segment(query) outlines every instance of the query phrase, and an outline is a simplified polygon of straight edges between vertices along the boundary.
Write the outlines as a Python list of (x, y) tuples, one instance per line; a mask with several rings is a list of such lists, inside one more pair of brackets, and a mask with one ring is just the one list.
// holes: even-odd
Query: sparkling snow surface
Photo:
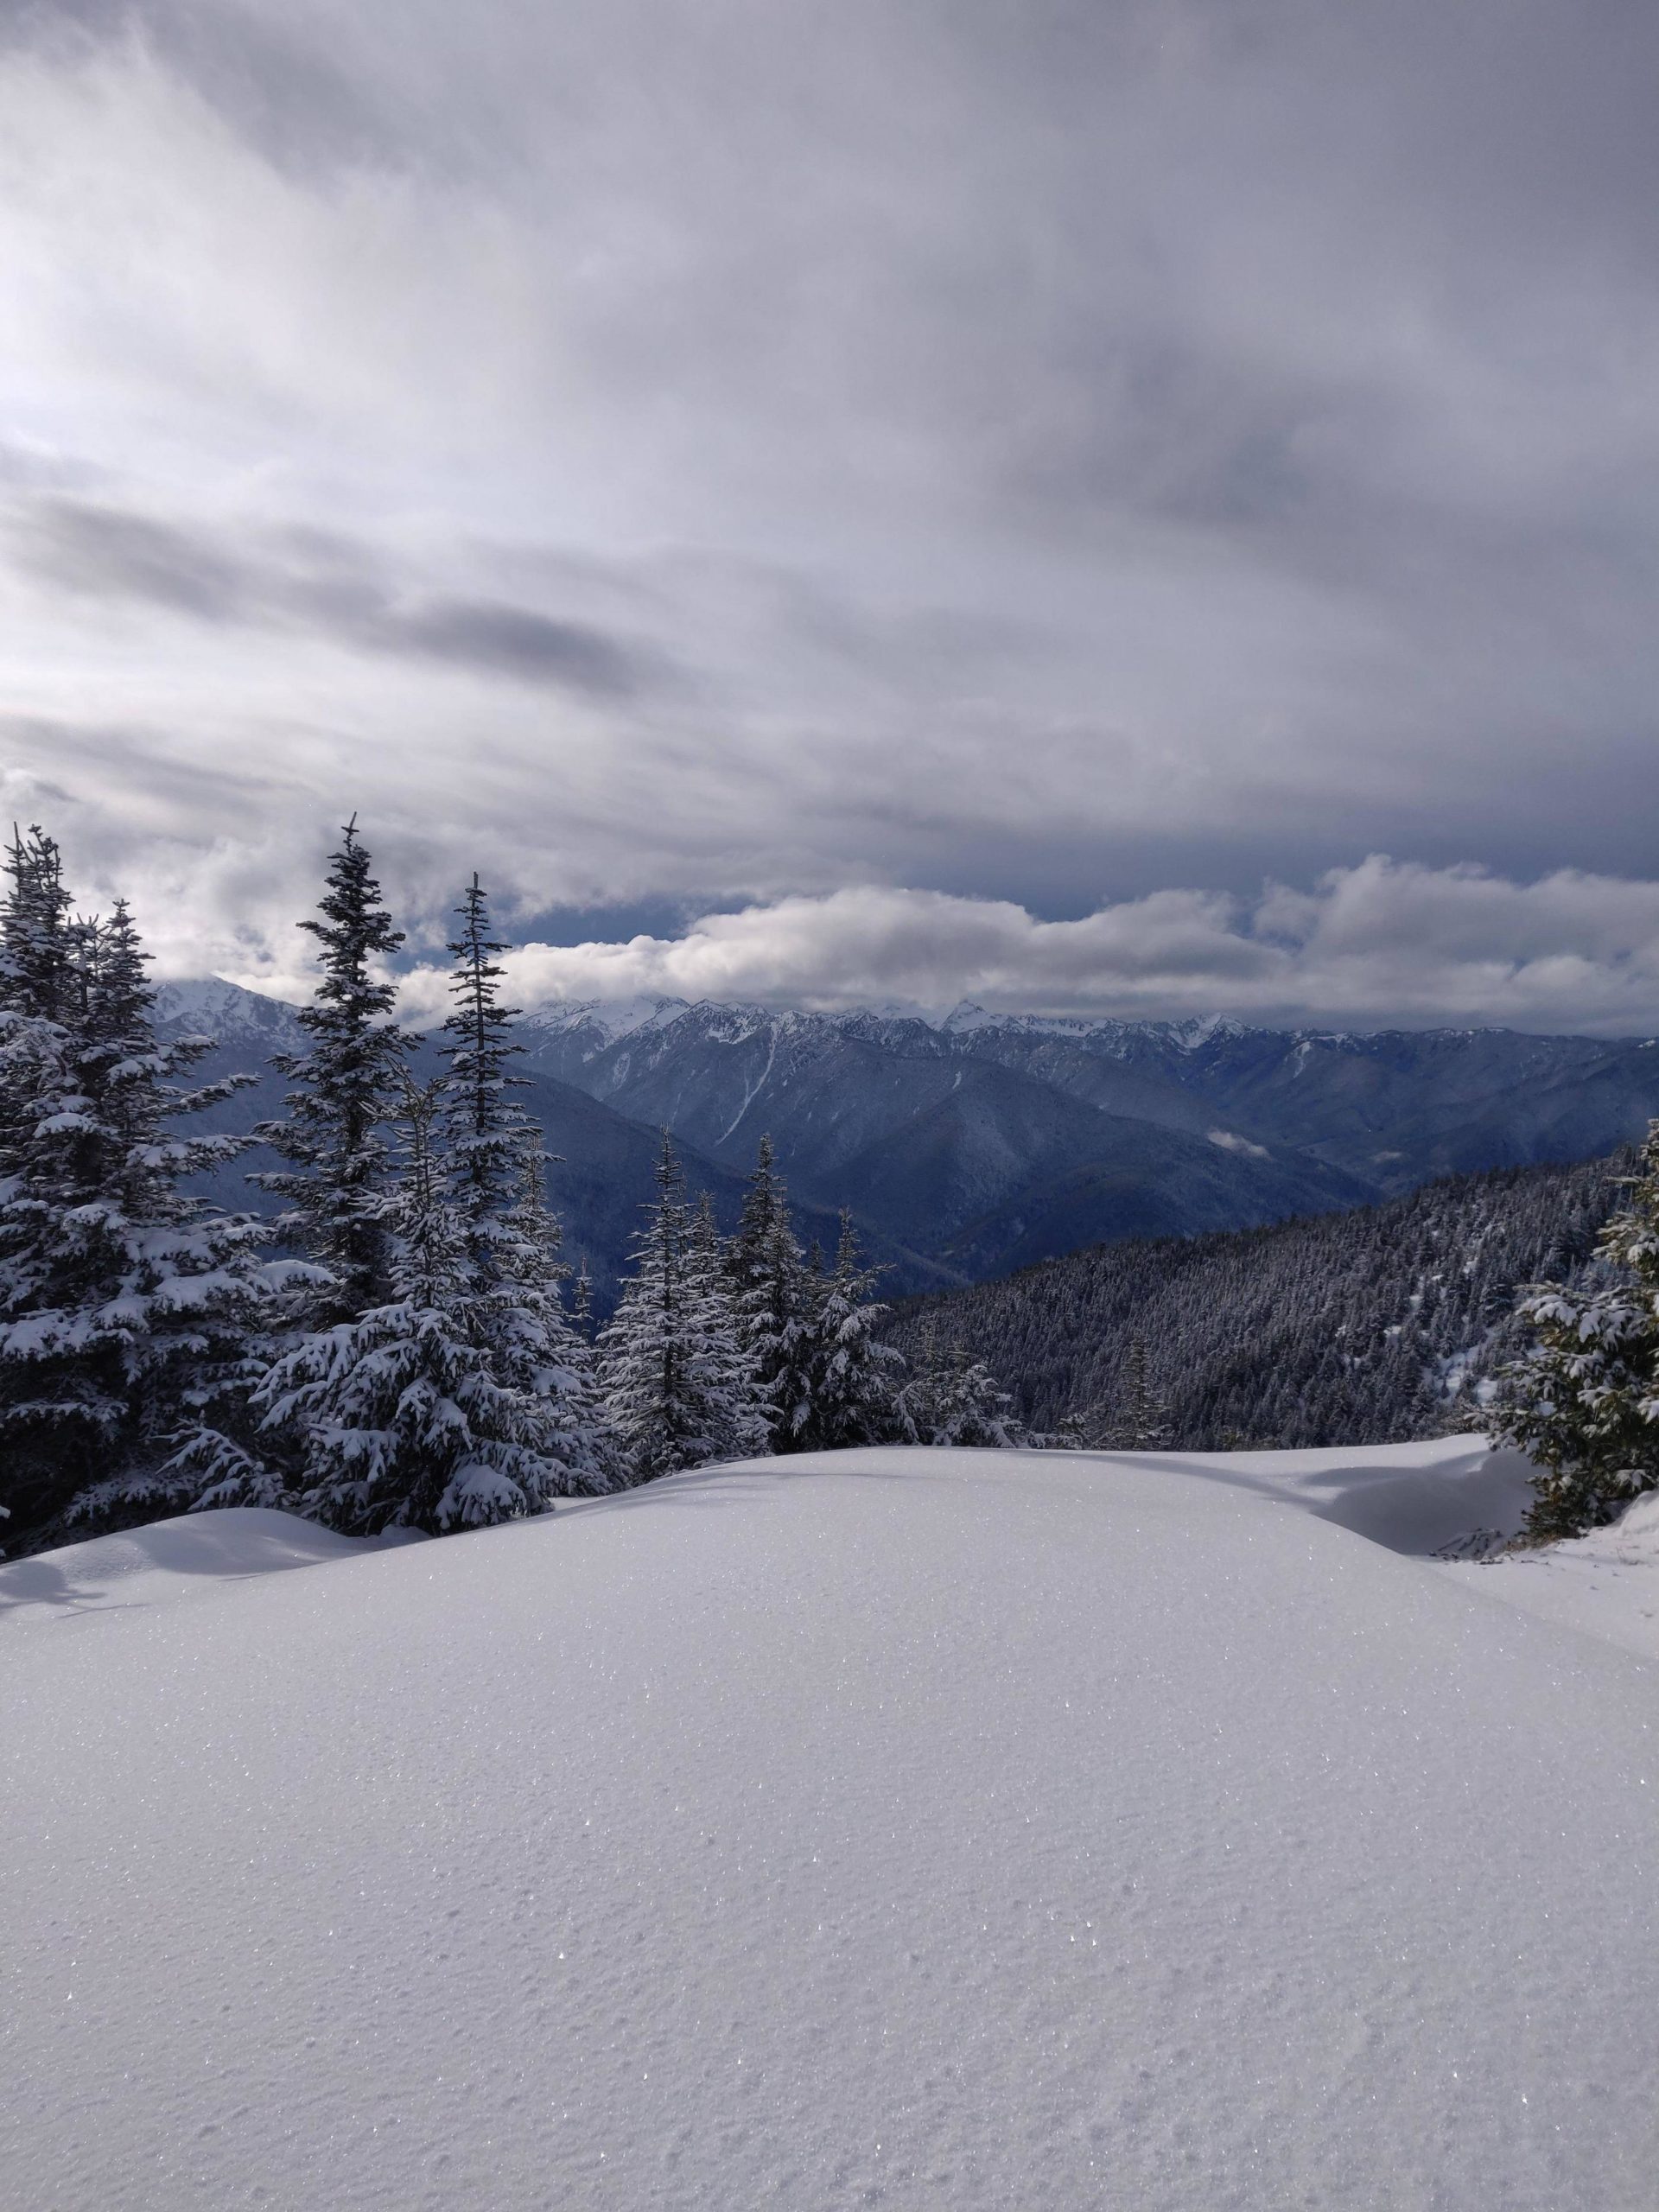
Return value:
[[(1484, 1447), (1463, 1439), (1365, 1453), (1239, 1456), (1236, 1459), (875, 1451), (704, 1472), (518, 1526), (388, 1550), (346, 1546), (271, 1514), (225, 1514), (105, 1547), (0, 1567), (0, 2199), (25, 2211), (226, 2207), (829, 2212), (867, 2205), (958, 2212), (1228, 2212), (1228, 2208), (1649, 2212), (1656, 2201), (1659, 1666), (1596, 1634), (1586, 1573), (1567, 1625), (1523, 1608), (1528, 1564), (1448, 1568), (1383, 1546), (1332, 1517), (1392, 1496), (1395, 1541), (1438, 1480), (1476, 1499)], [(1659, 1577), (1659, 1542), (1636, 1530), (1627, 1573)]]

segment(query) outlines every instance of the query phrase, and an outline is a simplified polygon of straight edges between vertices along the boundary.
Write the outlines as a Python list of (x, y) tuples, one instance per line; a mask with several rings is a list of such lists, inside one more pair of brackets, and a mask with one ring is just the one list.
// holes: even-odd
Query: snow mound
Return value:
[(257, 1509), (239, 1509), (181, 1517), (0, 1565), (0, 1627), (48, 1618), (61, 1619), (114, 1609), (130, 1611), (210, 1593), (219, 1583), (302, 1567), (420, 1539), (408, 1534), (370, 1542), (343, 1537), (286, 1513)]
[(1471, 1586), (1540, 1617), (1659, 1661), (1659, 1492), (1633, 1501), (1618, 1522), (1580, 1539), (1508, 1553), (1483, 1566), (1461, 1566), (1451, 1571)]
[(1483, 1436), (1471, 1434), (1388, 1446), (1221, 1454), (1141, 1454), (1135, 1464), (1249, 1489), (1291, 1503), (1395, 1551), (1430, 1557), (1481, 1532), (1504, 1539), (1518, 1533), (1531, 1500), (1529, 1465), (1518, 1452), (1494, 1447)]
[(1152, 1458), (890, 1451), (707, 1471), (513, 1527), (203, 1585), (196, 1600), (22, 1622), (0, 1669), (0, 1873), (8, 2201), (48, 2208), (582, 2208), (582, 2212), (831, 2212), (869, 2204), (902, 2212), (1262, 2212), (1288, 2206), (1647, 2212), (1655, 2164), (1656, 1668), (1492, 1598), (1508, 1568), (1452, 1571), (1361, 1539), (1324, 1512), (1400, 1457), (1351, 1454), (1352, 1468)]

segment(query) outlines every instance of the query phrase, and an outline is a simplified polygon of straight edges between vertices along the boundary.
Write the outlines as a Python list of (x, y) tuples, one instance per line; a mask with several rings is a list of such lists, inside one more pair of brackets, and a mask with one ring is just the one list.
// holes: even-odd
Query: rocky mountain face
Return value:
[[(1337, 1034), (1255, 1030), (1234, 1022), (1133, 1023), (993, 1014), (966, 1005), (938, 1020), (895, 1010), (824, 1014), (656, 1001), (543, 1007), (524, 1018), (526, 1100), (563, 1159), (550, 1177), (572, 1252), (586, 1252), (601, 1289), (613, 1281), (649, 1185), (658, 1128), (673, 1130), (696, 1187), (709, 1187), (728, 1217), (762, 1133), (771, 1133), (807, 1235), (830, 1236), (836, 1208), (851, 1207), (899, 1292), (978, 1280), (1095, 1243), (1240, 1228), (1386, 1198), (1447, 1173), (1591, 1157), (1639, 1136), (1659, 1109), (1659, 1044), (1471, 1031)], [(290, 1010), (224, 983), (168, 987), (163, 1009), (171, 1025), (213, 1028), (221, 1041), (206, 1070), (257, 1065), (296, 1035)], [(282, 1084), (271, 1076), (224, 1111), (239, 1127), (276, 1111)]]

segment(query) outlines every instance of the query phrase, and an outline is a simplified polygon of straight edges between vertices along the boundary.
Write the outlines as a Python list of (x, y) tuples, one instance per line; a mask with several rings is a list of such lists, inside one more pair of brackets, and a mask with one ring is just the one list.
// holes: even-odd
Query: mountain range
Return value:
[[(897, 1293), (975, 1281), (1096, 1243), (1244, 1227), (1374, 1202), (1448, 1173), (1592, 1157), (1639, 1136), (1659, 1110), (1659, 1043), (1469, 1030), (1351, 1033), (1269, 1031), (1222, 1020), (1160, 1023), (1001, 1014), (965, 1004), (935, 1018), (905, 1010), (808, 1012), (658, 999), (622, 1004), (567, 1003), (531, 1009), (520, 1024), (526, 1103), (561, 1159), (550, 1179), (571, 1252), (586, 1255), (603, 1303), (650, 1190), (659, 1128), (672, 1130), (694, 1189), (708, 1189), (729, 1223), (761, 1134), (771, 1134), (805, 1236), (829, 1241), (837, 1208), (849, 1207)], [(262, 1065), (270, 1051), (301, 1041), (291, 1007), (217, 981), (164, 987), (161, 1010), (169, 1028), (211, 1028), (220, 1040), (207, 1071)], [(246, 1127), (276, 1110), (283, 1085), (270, 1072), (223, 1111), (226, 1125)]]

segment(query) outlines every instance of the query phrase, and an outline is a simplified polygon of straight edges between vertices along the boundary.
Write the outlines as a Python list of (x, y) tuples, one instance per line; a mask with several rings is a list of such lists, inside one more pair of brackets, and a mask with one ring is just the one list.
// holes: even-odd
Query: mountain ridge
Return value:
[[(643, 1175), (639, 1132), (671, 1129), (694, 1176), (726, 1211), (765, 1132), (812, 1235), (825, 1236), (839, 1207), (849, 1206), (900, 1292), (979, 1280), (1097, 1242), (1242, 1228), (1382, 1200), (1446, 1174), (1600, 1156), (1640, 1136), (1659, 1109), (1659, 1048), (1651, 1038), (1613, 1041), (1494, 1029), (1275, 1031), (1217, 1016), (1159, 1022), (993, 1013), (969, 1001), (935, 1013), (889, 1007), (831, 1012), (651, 996), (540, 1004), (518, 1024), (531, 1103), (569, 1172), (554, 1176), (555, 1197), (572, 1212), (573, 1237), (591, 1236), (607, 1286), (626, 1258), (625, 1213), (588, 1186), (625, 1159), (630, 1192)], [(221, 1031), (213, 1071), (302, 1038), (291, 1007), (219, 981), (163, 989), (168, 1021), (213, 1020)], [(262, 1113), (274, 1112), (277, 1091), (266, 1083)]]

